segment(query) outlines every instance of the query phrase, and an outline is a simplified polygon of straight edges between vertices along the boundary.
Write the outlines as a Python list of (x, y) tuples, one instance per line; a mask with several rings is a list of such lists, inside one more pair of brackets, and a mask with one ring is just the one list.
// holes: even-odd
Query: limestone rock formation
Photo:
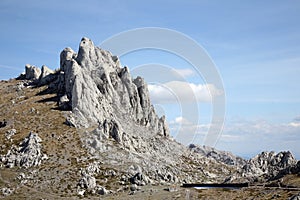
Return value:
[(38, 84), (39, 85), (44, 85), (49, 83), (55, 79), (55, 75), (54, 77), (55, 72), (47, 67), (48, 66), (43, 65), (41, 69), (41, 73), (39, 77)]
[[(129, 190), (131, 195), (140, 190), (143, 185), (150, 185), (213, 182), (220, 183), (231, 182), (255, 181), (262, 176), (267, 179), (284, 174), (300, 172), (300, 163), (296, 161), (290, 152), (282, 152), (278, 154), (265, 152), (249, 160), (245, 160), (226, 151), (220, 151), (210, 147), (194, 145), (192, 144), (187, 147), (177, 142), (170, 136), (166, 118), (157, 116), (150, 100), (147, 84), (142, 77), (132, 78), (127, 67), (122, 67), (119, 58), (106, 51), (95, 46), (89, 38), (81, 38), (78, 54), (70, 48), (65, 48), (60, 55), (60, 68), (54, 71), (45, 66), (40, 70), (36, 67), (26, 64), (26, 72), (21, 78), (26, 79), (18, 83), (14, 90), (23, 94), (29, 88), (31, 96), (42, 93), (39, 87), (47, 89), (40, 104), (43, 112), (52, 112), (54, 110), (60, 114), (60, 121), (56, 123), (54, 131), (44, 133), (45, 141), (49, 142), (45, 148), (49, 151), (51, 169), (37, 166), (47, 157), (42, 151), (41, 139), (36, 133), (30, 133), (19, 146), (13, 145), (7, 154), (0, 157), (0, 164), (9, 167), (17, 167), (28, 168), (36, 165), (36, 173), (31, 175), (22, 171), (16, 178), (23, 184), (35, 184), (35, 180), (42, 180), (44, 188), (57, 186), (59, 191), (68, 191), (65, 195), (73, 194), (88, 197), (92, 195), (102, 195), (114, 193), (110, 190), (118, 191)], [(16, 131), (6, 126), (6, 122), (0, 122), (0, 127), (6, 137), (2, 150), (11, 145)], [(80, 148), (80, 156), (71, 154), (64, 156), (57, 156), (65, 153), (66, 148)], [(60, 188), (60, 184), (66, 180), (59, 180), (58, 173), (72, 183), (65, 184), (65, 188)], [(14, 101), (13, 105), (16, 107), (28, 103), (28, 99), (21, 101)], [(54, 102), (45, 103), (44, 98), (57, 99), (58, 110)], [(51, 151), (53, 141), (60, 151)], [(67, 117), (65, 123), (73, 127), (63, 126), (63, 116)], [(38, 114), (33, 107), (29, 113), (33, 115)], [(44, 107), (48, 105), (53, 105), (50, 111)], [(59, 122), (63, 127), (64, 132), (59, 129)], [(169, 187), (167, 191), (174, 191), (173, 187)], [(54, 137), (57, 131), (59, 138)], [(65, 135), (70, 130), (69, 137)], [(74, 142), (72, 136), (77, 136)], [(33, 117), (41, 117), (40, 114)], [(27, 87), (31, 85), (38, 87)], [(51, 122), (57, 120), (52, 118)], [(22, 128), (12, 127), (20, 130)], [(43, 128), (39, 132), (43, 132)], [(67, 145), (70, 141), (71, 145)]]
[(194, 152), (202, 155), (208, 158), (213, 159), (219, 162), (221, 162), (228, 165), (235, 165), (240, 167), (246, 164), (246, 160), (243, 159), (243, 158), (236, 156), (230, 152), (222, 151), (220, 151), (214, 148), (207, 146), (201, 146), (193, 144), (190, 144), (189, 147), (190, 150)]
[(1, 158), (2, 163), (7, 167), (11, 168), (16, 166), (24, 168), (28, 168), (34, 166), (39, 166), (43, 160), (47, 159), (46, 155), (42, 153), (42, 148), (41, 141), (42, 141), (38, 134), (30, 132), (30, 134), (20, 143), (18, 147), (14, 146), (11, 147), (11, 148), (6, 155)]
[(164, 115), (161, 119), (157, 116), (152, 105), (151, 106), (147, 85), (143, 78), (139, 77), (132, 79), (128, 67), (121, 67), (118, 57), (114, 56), (109, 52), (94, 46), (93, 42), (87, 38), (82, 38), (80, 45), (78, 54), (69, 48), (65, 48), (60, 55), (60, 79), (62, 83), (59, 87), (60, 105), (71, 108), (73, 113), (67, 121), (77, 127), (88, 127), (95, 124), (99, 126), (98, 130), (105, 136), (113, 138), (121, 144), (126, 137), (126, 133), (130, 135), (136, 132), (128, 123), (144, 127), (154, 134), (169, 137), (169, 132)]
[(243, 176), (248, 177), (253, 177), (266, 176), (266, 178), (269, 178), (277, 176), (279, 172), (283, 170), (296, 165), (297, 161), (294, 157), (291, 152), (287, 151), (288, 152), (279, 152), (277, 155), (276, 153), (272, 151), (273, 152), (263, 152), (251, 159), (243, 166), (242, 170)]
[(32, 65), (26, 64), (25, 67), (25, 78), (28, 80), (35, 80), (39, 79), (39, 78), (41, 74), (41, 70), (37, 67)]

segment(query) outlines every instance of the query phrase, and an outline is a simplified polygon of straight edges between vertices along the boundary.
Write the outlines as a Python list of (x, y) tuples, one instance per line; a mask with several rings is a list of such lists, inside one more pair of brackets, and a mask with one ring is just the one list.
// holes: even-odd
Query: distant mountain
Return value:
[(247, 161), (244, 159), (240, 157), (236, 156), (230, 152), (217, 150), (217, 149), (207, 146), (201, 146), (193, 144), (190, 144), (189, 147), (190, 150), (196, 153), (198, 153), (208, 158), (210, 158), (222, 163), (229, 165), (241, 166), (245, 165)]

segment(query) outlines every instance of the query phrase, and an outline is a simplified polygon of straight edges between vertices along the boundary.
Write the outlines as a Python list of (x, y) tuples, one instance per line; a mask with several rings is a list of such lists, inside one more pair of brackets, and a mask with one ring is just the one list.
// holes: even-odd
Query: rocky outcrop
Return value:
[(54, 74), (54, 71), (48, 68), (47, 66), (43, 65), (41, 69), (41, 73), (39, 77), (40, 80), (46, 77), (51, 74)]
[(256, 178), (261, 176), (265, 178), (265, 179), (269, 179), (273, 177), (275, 177), (283, 170), (288, 169), (293, 166), (297, 165), (297, 161), (294, 157), (291, 152), (287, 151), (288, 152), (279, 152), (277, 155), (276, 153), (272, 151), (273, 152), (263, 152), (251, 159), (243, 166), (242, 171), (242, 176), (256, 179)]
[(38, 80), (41, 74), (41, 70), (37, 67), (32, 65), (26, 64), (25, 67), (25, 79), (30, 80)]
[(43, 65), (41, 69), (41, 73), (38, 80), (38, 85), (45, 85), (50, 83), (56, 79), (55, 72), (47, 67), (48, 66)]
[[(66, 115), (66, 124), (77, 128), (83, 146), (89, 151), (89, 155), (73, 160), (65, 161), (71, 165), (77, 163), (74, 191), (81, 196), (93, 194), (107, 194), (113, 191), (106, 190), (120, 186), (122, 191), (125, 187), (132, 192), (138, 191), (143, 186), (149, 184), (170, 184), (204, 182), (238, 182), (242, 180), (254, 180), (258, 177), (263, 176), (273, 177), (279, 174), (284, 170), (297, 171), (297, 167), (290, 168), (287, 166), (296, 166), (293, 158), (287, 151), (277, 155), (268, 153), (264, 153), (248, 161), (236, 156), (229, 152), (221, 151), (205, 146), (191, 145), (187, 148), (170, 137), (165, 116), (158, 117), (150, 101), (147, 83), (142, 77), (132, 78), (127, 67), (122, 67), (118, 57), (94, 45), (89, 38), (81, 38), (78, 54), (70, 48), (65, 48), (60, 55), (60, 69), (53, 71), (43, 65), (41, 72), (32, 66), (28, 66), (25, 76), (28, 80), (22, 82), (31, 83), (38, 86), (48, 85), (47, 92), (57, 93), (58, 107), (69, 112), (62, 112)], [(41, 150), (40, 138), (35, 134), (31, 133), (18, 147), (14, 147), (2, 159), (4, 165), (8, 167), (20, 166), (25, 167), (38, 166), (45, 157)], [(19, 90), (25, 90), (26, 84), (22, 84)], [(82, 167), (78, 178), (78, 166)], [(26, 177), (21, 179), (23, 183), (27, 181)], [(10, 138), (14, 135), (10, 133), (6, 135)]]
[(221, 163), (231, 166), (235, 166), (237, 170), (235, 173), (233, 173), (224, 180), (224, 182), (238, 182), (249, 181), (251, 182), (260, 181), (258, 182), (272, 180), (280, 178), (287, 174), (296, 174), (300, 172), (300, 162), (297, 161), (289, 151), (285, 152), (280, 152), (277, 154), (274, 152), (263, 152), (248, 160), (246, 160), (240, 157), (236, 156), (230, 152), (216, 150), (215, 148), (190, 144), (189, 149), (193, 154), (195, 153), (200, 155), (204, 157), (215, 161)]
[(82, 168), (80, 172), (81, 174), (81, 178), (78, 183), (78, 185), (81, 189), (82, 188), (90, 190), (94, 189), (96, 186), (96, 180), (94, 176), (99, 173), (100, 173), (99, 163), (95, 162), (90, 164), (89, 165), (89, 166), (83, 169)]
[(27, 168), (35, 166), (39, 166), (43, 160), (47, 159), (46, 155), (42, 153), (42, 147), (41, 143), (42, 141), (38, 134), (30, 132), (30, 134), (20, 143), (18, 147), (17, 147), (13, 145), (6, 155), (5, 156), (1, 156), (1, 161), (6, 167), (11, 168), (16, 166), (18, 167)]
[(28, 64), (26, 64), (25, 67), (25, 73), (20, 74), (20, 76), (16, 79), (21, 80), (25, 81), (19, 85), (17, 89), (22, 90), (23, 87), (31, 85), (40, 86), (46, 85), (51, 83), (55, 85), (54, 88), (57, 89), (57, 79), (58, 77), (56, 73), (58, 73), (57, 72), (50, 69), (46, 66), (44, 64), (41, 68), (41, 69), (35, 66)]
[(240, 167), (246, 164), (246, 160), (243, 159), (243, 158), (236, 156), (230, 152), (217, 150), (217, 149), (207, 146), (201, 146), (193, 144), (190, 144), (188, 148), (193, 152), (204, 156), (208, 158), (216, 160), (218, 162), (225, 163), (223, 164), (230, 165), (234, 165)]
[(99, 162), (92, 162), (94, 163), (90, 163), (86, 168), (80, 170), (81, 176), (81, 177), (77, 185), (77, 193), (82, 196), (87, 193), (94, 194), (105, 195), (112, 192), (113, 191), (108, 190), (104, 187), (98, 184), (95, 177), (101, 173), (100, 166), (99, 168), (100, 164)]
[(109, 52), (94, 46), (93, 42), (87, 38), (82, 38), (79, 48), (78, 54), (69, 48), (65, 48), (60, 55), (60, 79), (62, 83), (59, 87), (60, 105), (63, 107), (70, 107), (72, 110), (72, 114), (68, 119), (68, 123), (76, 127), (88, 127), (96, 124), (99, 126), (98, 131), (106, 138), (110, 137), (121, 143), (126, 139), (126, 135), (136, 135), (136, 131), (131, 124), (145, 127), (146, 132), (152, 132), (152, 134), (168, 137), (169, 132), (164, 115), (161, 119), (157, 116), (152, 105), (151, 106), (147, 85), (143, 78), (139, 77), (132, 79), (128, 67), (121, 67), (118, 57), (114, 56)]

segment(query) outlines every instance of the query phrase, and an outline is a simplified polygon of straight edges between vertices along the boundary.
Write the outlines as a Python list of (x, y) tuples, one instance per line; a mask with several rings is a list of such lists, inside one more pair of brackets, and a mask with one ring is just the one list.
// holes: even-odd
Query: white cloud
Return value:
[[(228, 150), (238, 155), (242, 155), (247, 157), (251, 157), (262, 151), (281, 151), (290, 150), (298, 159), (300, 156), (300, 150), (299, 146), (300, 140), (300, 122), (293, 121), (288, 123), (271, 123), (265, 120), (240, 120), (238, 121), (231, 121), (226, 124), (216, 148), (222, 150)], [(211, 125), (212, 124), (196, 124), (181, 116), (176, 118), (169, 123), (171, 131), (177, 141), (187, 144), (191, 142), (194, 143), (203, 144), (206, 135)]]
[(289, 126), (296, 127), (300, 127), (300, 116), (298, 116), (294, 118), (293, 122), (289, 123)]
[(226, 124), (223, 133), (217, 146), (219, 148), (232, 151), (237, 154), (251, 156), (262, 151), (281, 151), (290, 150), (295, 155), (299, 158), (300, 154), (300, 150), (299, 145), (295, 145), (300, 143), (300, 122), (278, 123), (271, 123), (265, 120), (257, 120), (253, 121), (245, 120), (239, 120), (241, 121), (230, 122)]
[(186, 119), (181, 116), (180, 117), (176, 117), (174, 121), (170, 123), (174, 124), (189, 125), (193, 124), (192, 123)]
[(177, 74), (178, 74), (186, 78), (187, 77), (195, 75), (195, 71), (194, 71), (191, 69), (185, 68), (187, 69), (173, 69), (174, 73)]
[(198, 124), (191, 121), (181, 116), (177, 117), (173, 120), (169, 122), (169, 125), (172, 136), (179, 142), (180, 142), (186, 145), (190, 143), (199, 143), (203, 142), (206, 135), (210, 127), (210, 124)]
[(187, 82), (177, 81), (172, 81), (164, 84), (158, 85), (148, 85), (148, 87), (151, 99), (154, 103), (174, 103), (180, 102), (182, 103), (199, 101), (197, 102), (209, 102), (213, 99), (212, 98), (223, 94), (223, 91), (218, 89), (212, 84), (196, 84)]
[(293, 122), (289, 123), (289, 126), (296, 127), (300, 127), (300, 122)]

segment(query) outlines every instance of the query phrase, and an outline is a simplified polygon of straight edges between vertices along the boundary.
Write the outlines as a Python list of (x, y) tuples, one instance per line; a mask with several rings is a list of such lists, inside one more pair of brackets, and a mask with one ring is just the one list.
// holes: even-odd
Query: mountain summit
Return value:
[(300, 163), (294, 158), (290, 152), (282, 152), (278, 154), (265, 152), (250, 160), (246, 160), (227, 152), (191, 144), (187, 147), (175, 141), (170, 135), (165, 116), (158, 117), (150, 100), (147, 84), (142, 77), (132, 78), (128, 68), (122, 66), (118, 57), (113, 55), (109, 52), (96, 47), (90, 39), (82, 37), (77, 54), (70, 48), (65, 48), (60, 55), (60, 68), (54, 71), (45, 66), (40, 69), (29, 64), (25, 65), (25, 73), (21, 74), (19, 78), (1, 82), (0, 112), (5, 121), (1, 122), (0, 131), (1, 148), (0, 161), (1, 166), (0, 183), (3, 195), (15, 198), (41, 198), (56, 199), (62, 197), (72, 198), (82, 196), (91, 198), (100, 195), (105, 195), (134, 194), (143, 188), (163, 185), (168, 187), (168, 191), (176, 191), (177, 186), (183, 183), (234, 183), (247, 182), (251, 183), (273, 181), (291, 174), (296, 174), (300, 172)]
[(132, 80), (128, 67), (122, 67), (117, 56), (113, 56), (110, 52), (106, 51), (94, 46), (93, 42), (87, 38), (81, 38), (78, 55), (70, 48), (64, 49), (60, 56), (60, 72), (59, 79), (61, 80), (58, 91), (61, 98), (61, 105), (67, 104), (72, 109), (73, 115), (70, 121), (75, 127), (87, 127), (97, 123), (103, 129), (103, 134), (110, 134), (119, 142), (123, 141), (126, 134), (131, 134), (136, 131), (132, 126), (128, 128), (128, 124), (134, 124), (145, 127), (146, 132), (150, 130), (154, 134), (168, 137), (169, 133), (164, 116), (160, 118), (156, 115), (153, 107), (150, 102), (148, 90), (147, 86), (142, 77), (138, 77)]

